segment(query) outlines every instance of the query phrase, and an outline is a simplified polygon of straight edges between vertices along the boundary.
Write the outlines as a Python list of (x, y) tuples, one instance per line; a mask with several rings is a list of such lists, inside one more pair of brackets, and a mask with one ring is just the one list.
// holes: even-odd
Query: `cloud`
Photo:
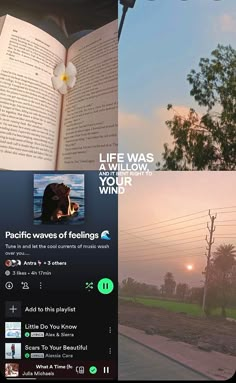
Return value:
[[(121, 111), (119, 113), (119, 152), (141, 152), (145, 153), (149, 152), (153, 153), (155, 158), (157, 161), (161, 160), (161, 155), (163, 152), (163, 147), (164, 143), (172, 144), (172, 138), (170, 135), (169, 130), (165, 123), (168, 120), (173, 118), (173, 111), (168, 111), (166, 107), (155, 107), (148, 117), (137, 113)], [(189, 111), (189, 107), (182, 105), (175, 105), (174, 110), (182, 116), (187, 117)]]
[[(152, 112), (149, 116), (145, 116), (137, 113), (122, 111), (119, 114), (119, 152), (133, 152), (146, 153), (150, 152), (154, 154), (155, 161), (163, 151), (163, 140), (160, 136), (161, 131), (163, 130), (168, 133), (168, 130), (163, 119), (159, 119), (156, 111), (152, 111)], [(155, 170), (155, 163), (154, 168)]]
[(149, 123), (149, 121), (143, 117), (138, 115), (139, 114), (132, 113), (128, 113), (120, 111), (119, 114), (119, 128), (139, 128)]
[(221, 15), (220, 18), (219, 23), (220, 21), (220, 28), (222, 32), (236, 32), (236, 13), (231, 14), (227, 13), (225, 13)]

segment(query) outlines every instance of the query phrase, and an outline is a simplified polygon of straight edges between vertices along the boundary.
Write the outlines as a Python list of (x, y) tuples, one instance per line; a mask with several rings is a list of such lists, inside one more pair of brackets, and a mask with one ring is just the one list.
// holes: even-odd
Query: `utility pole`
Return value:
[(206, 239), (205, 239), (208, 245), (207, 249), (205, 249), (209, 252), (206, 254), (207, 258), (207, 262), (205, 280), (203, 297), (202, 308), (203, 312), (205, 312), (206, 298), (208, 285), (209, 279), (209, 272), (211, 256), (211, 249), (214, 242), (213, 235), (215, 228), (214, 223), (217, 216), (217, 214), (212, 216), (209, 209), (209, 214), (208, 212), (211, 221), (210, 228), (207, 222), (207, 226), (209, 233), (209, 241), (206, 235)]
[(120, 4), (123, 5), (123, 9), (120, 23), (118, 31), (118, 41), (120, 38), (123, 26), (127, 12), (129, 8), (134, 8), (134, 7), (136, 0), (120, 0)]

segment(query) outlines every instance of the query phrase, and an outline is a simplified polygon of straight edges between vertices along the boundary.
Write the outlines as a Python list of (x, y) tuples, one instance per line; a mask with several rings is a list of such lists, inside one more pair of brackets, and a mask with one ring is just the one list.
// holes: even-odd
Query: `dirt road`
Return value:
[(229, 322), (220, 318), (210, 318), (212, 319), (191, 316), (183, 313), (175, 313), (159, 308), (146, 307), (140, 304), (121, 300), (119, 303), (119, 323), (123, 325), (132, 327), (146, 331), (151, 333), (165, 336), (172, 339), (181, 341), (201, 347), (209, 348), (209, 351), (212, 350), (231, 355), (236, 356), (236, 323)]

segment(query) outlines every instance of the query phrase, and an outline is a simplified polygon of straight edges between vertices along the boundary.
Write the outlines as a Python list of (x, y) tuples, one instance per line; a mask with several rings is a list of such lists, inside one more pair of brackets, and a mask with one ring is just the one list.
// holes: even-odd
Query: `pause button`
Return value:
[(98, 291), (102, 294), (109, 294), (113, 291), (114, 287), (113, 281), (111, 279), (107, 278), (102, 278), (98, 283), (97, 288), (98, 286)]

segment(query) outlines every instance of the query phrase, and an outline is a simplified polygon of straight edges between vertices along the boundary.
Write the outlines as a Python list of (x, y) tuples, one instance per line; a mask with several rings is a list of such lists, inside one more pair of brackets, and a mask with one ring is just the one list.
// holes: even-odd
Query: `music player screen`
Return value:
[(0, 349), (1, 357), (1, 374), (5, 379), (56, 380), (117, 379), (117, 288), (118, 284), (117, 269), (117, 195), (100, 195), (98, 172), (23, 172), (11, 172), (5, 171), (1, 173), (2, 197), (0, 202), (1, 218), (1, 265), (0, 269), (1, 307), (1, 343)]

